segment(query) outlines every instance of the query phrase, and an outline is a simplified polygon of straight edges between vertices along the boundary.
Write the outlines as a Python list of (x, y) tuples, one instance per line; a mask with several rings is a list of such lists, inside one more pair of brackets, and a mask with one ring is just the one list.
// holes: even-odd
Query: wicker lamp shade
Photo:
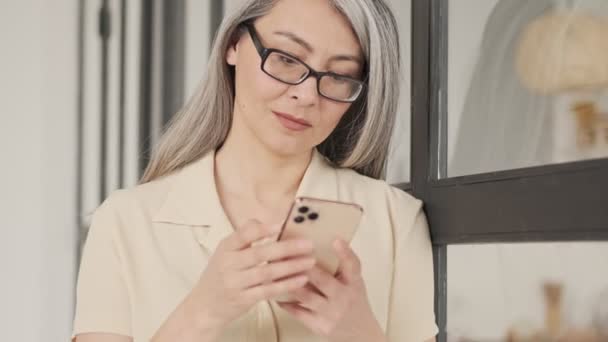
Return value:
[(516, 68), (518, 75), (524, 86), (533, 91), (545, 94), (551, 94), (562, 91), (584, 89), (595, 89), (608, 87), (608, 18), (581, 12), (562, 10), (551, 12), (539, 17), (533, 21), (523, 30), (516, 53)]

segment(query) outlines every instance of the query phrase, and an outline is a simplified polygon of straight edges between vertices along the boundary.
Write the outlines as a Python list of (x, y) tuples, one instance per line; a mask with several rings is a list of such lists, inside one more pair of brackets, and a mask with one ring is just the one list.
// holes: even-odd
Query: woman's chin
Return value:
[(291, 157), (299, 155), (308, 152), (314, 147), (309, 144), (305, 144), (297, 141), (293, 141), (293, 139), (277, 139), (267, 144), (267, 145), (272, 152), (279, 156), (284, 157)]

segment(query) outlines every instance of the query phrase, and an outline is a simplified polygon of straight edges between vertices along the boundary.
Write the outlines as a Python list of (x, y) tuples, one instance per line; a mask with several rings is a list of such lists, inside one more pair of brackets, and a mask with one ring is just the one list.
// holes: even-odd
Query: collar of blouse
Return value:
[[(196, 227), (197, 238), (207, 251), (214, 252), (221, 240), (232, 233), (232, 228), (222, 208), (216, 189), (214, 174), (214, 152), (210, 152), (180, 170), (172, 178), (166, 198), (163, 204), (153, 217), (153, 222), (169, 223), (177, 227)], [(297, 191), (296, 196), (311, 197), (330, 200), (339, 200), (338, 193), (337, 171), (324, 156), (315, 149), (310, 163)]]

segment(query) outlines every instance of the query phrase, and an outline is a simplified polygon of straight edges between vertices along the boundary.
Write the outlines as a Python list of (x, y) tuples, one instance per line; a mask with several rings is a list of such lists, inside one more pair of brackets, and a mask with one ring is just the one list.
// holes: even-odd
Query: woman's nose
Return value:
[(317, 103), (319, 99), (319, 95), (317, 89), (317, 78), (310, 76), (303, 82), (297, 85), (293, 85), (289, 87), (288, 93), (291, 98), (296, 99), (302, 104), (300, 105), (308, 106), (313, 105)]

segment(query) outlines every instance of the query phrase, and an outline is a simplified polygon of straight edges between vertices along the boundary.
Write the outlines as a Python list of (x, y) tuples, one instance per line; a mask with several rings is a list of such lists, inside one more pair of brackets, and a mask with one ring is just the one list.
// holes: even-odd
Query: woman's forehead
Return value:
[(351, 26), (350, 22), (339, 12), (333, 7), (329, 0), (280, 0), (268, 14), (258, 19), (256, 26), (258, 30), (264, 33), (267, 40), (273, 41), (288, 40), (313, 50), (323, 51), (333, 55), (353, 55), (358, 57), (362, 55), (358, 39)]

